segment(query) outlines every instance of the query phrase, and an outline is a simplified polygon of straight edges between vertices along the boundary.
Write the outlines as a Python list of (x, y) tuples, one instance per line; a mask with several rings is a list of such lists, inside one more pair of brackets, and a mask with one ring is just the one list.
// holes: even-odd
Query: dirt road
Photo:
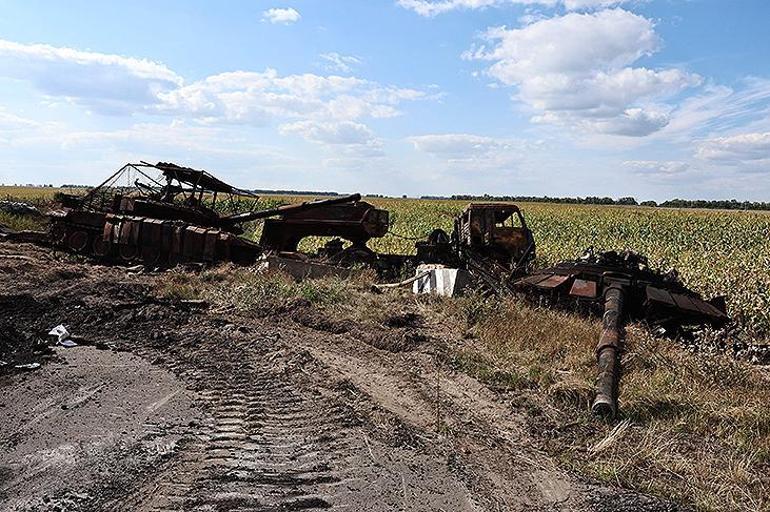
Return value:
[[(419, 318), (408, 317), (372, 337), (356, 326), (321, 318), (296, 322), (288, 315), (254, 319), (157, 298), (153, 291), (154, 274), (128, 274), (125, 268), (97, 266), (55, 257), (46, 249), (0, 242), (0, 358), (8, 363), (1, 367), (0, 500), (2, 510), (227, 511), (328, 509), (351, 510), (570, 510), (678, 510), (674, 505), (627, 491), (597, 485), (566, 472), (533, 446), (523, 420), (525, 413), (468, 376), (436, 367), (436, 348)], [(37, 343), (50, 328), (62, 322), (81, 338), (80, 346), (46, 353)], [(38, 370), (15, 369), (16, 363), (43, 362)], [(389, 343), (388, 339), (402, 340), (407, 331), (419, 344)]]

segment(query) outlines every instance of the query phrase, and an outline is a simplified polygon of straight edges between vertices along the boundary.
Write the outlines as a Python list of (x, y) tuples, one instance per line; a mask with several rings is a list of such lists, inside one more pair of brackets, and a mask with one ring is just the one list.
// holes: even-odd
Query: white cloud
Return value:
[(701, 77), (678, 69), (655, 70), (631, 65), (641, 58), (651, 55), (660, 48), (661, 42), (650, 20), (621, 9), (614, 9), (586, 14), (572, 13), (535, 22), (520, 29), (490, 28), (485, 36), (491, 47), (482, 46), (464, 54), (464, 58), (493, 62), (486, 72), (504, 85), (518, 87), (516, 98), (534, 111), (533, 121), (559, 124), (602, 133), (633, 136), (644, 136), (661, 129), (668, 123), (670, 108), (660, 101), (701, 82)]
[(297, 121), (297, 122), (285, 124), (280, 127), (281, 134), (299, 134), (309, 140), (321, 143), (337, 145), (356, 144), (366, 144), (372, 141), (374, 138), (372, 131), (366, 126), (362, 124), (353, 122), (342, 122), (336, 123), (313, 121)]
[(355, 56), (342, 55), (335, 52), (320, 54), (319, 57), (325, 61), (324, 67), (328, 70), (333, 72), (352, 73), (352, 67), (361, 64), (361, 59)]
[(430, 17), (456, 10), (471, 10), (503, 6), (508, 4), (529, 5), (548, 7), (564, 6), (566, 10), (586, 10), (609, 7), (619, 5), (630, 0), (398, 0), (397, 4), (422, 16)]
[(509, 149), (511, 146), (511, 142), (501, 139), (470, 134), (457, 133), (455, 134), (434, 134), (410, 137), (409, 139), (416, 149), (429, 153), (449, 157), (468, 157), (486, 153), (490, 151), (501, 149)]
[(688, 170), (690, 166), (687, 162), (677, 161), (625, 161), (622, 165), (641, 175), (648, 175), (657, 177), (664, 176), (672, 176), (681, 174)]
[[(385, 85), (351, 76), (319, 75), (311, 73), (281, 76), (276, 70), (268, 69), (263, 72), (239, 71), (219, 73), (185, 85), (181, 77), (165, 66), (151, 61), (42, 45), (27, 45), (0, 40), (0, 76), (29, 81), (46, 95), (65, 99), (100, 112), (172, 116), (182, 120), (192, 120), (211, 126), (237, 123), (263, 126), (276, 121), (315, 142), (334, 144), (330, 137), (361, 137), (369, 130), (361, 121), (369, 119), (399, 116), (401, 103), (436, 97), (436, 93)], [(359, 61), (354, 57), (328, 54), (330, 62), (347, 65)], [(368, 132), (367, 141), (349, 144), (379, 150), (374, 137)], [(14, 120), (0, 110), (0, 125)]]
[(306, 119), (342, 121), (350, 121), (365, 118), (385, 118), (399, 115), (398, 105), (404, 102), (428, 98), (424, 92), (415, 90), (382, 85), (355, 77), (325, 76), (309, 74), (280, 76), (275, 70), (269, 69), (264, 72), (253, 72), (241, 71), (218, 74), (161, 95), (163, 102), (159, 110), (179, 115), (189, 115), (210, 122), (227, 122), (263, 124), (273, 119)]
[(484, 170), (508, 168), (514, 166), (521, 160), (528, 148), (525, 142), (517, 139), (499, 138), (463, 133), (452, 133), (448, 134), (433, 134), (410, 137), (408, 141), (418, 150), (429, 154), (441, 160), (451, 167), (466, 169)]
[(620, 114), (613, 118), (598, 120), (580, 121), (592, 128), (601, 133), (634, 137), (642, 137), (654, 133), (665, 127), (668, 123), (670, 118), (667, 112), (659, 110), (645, 110), (641, 108), (630, 108), (625, 110)]
[(289, 24), (297, 22), (301, 17), (300, 13), (295, 8), (272, 8), (263, 12), (262, 20), (275, 24)]
[(677, 139), (686, 144), (690, 143), (693, 138), (700, 138), (732, 132), (738, 129), (748, 132), (770, 130), (770, 79), (746, 78), (734, 88), (709, 84), (699, 93), (684, 100), (671, 114), (671, 120), (668, 126), (658, 134), (661, 139), (668, 140)]
[(9, 112), (0, 105), (0, 131), (5, 130), (13, 130), (21, 128), (34, 127), (40, 125), (37, 122), (17, 115)]
[(22, 44), (0, 39), (0, 76), (30, 81), (45, 94), (62, 97), (101, 112), (110, 113), (122, 113), (143, 106), (156, 104), (160, 93), (174, 89), (182, 84), (182, 78), (163, 64), (147, 60), (38, 44)]
[(745, 133), (723, 137), (718, 137), (705, 140), (698, 145), (696, 152), (696, 156), (701, 159), (729, 163), (746, 163), (760, 161), (770, 161), (770, 132), (762, 133)]
[(563, 0), (566, 9), (571, 10), (580, 10), (613, 7), (625, 3), (631, 0)]
[(17, 115), (7, 111), (0, 105), (0, 146), (6, 146), (14, 144), (18, 138), (30, 132), (39, 129), (41, 123)]
[(341, 150), (344, 155), (358, 157), (374, 157), (383, 155), (382, 143), (366, 125), (350, 121), (336, 122), (311, 121), (307, 120), (284, 124), (279, 129), (282, 134), (286, 135), (295, 134), (315, 143), (329, 147), (337, 156)]

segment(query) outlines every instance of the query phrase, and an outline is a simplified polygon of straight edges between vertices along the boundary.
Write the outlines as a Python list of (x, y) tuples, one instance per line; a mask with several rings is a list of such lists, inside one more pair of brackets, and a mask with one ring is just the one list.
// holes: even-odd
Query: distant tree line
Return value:
[(439, 196), (422, 196), (421, 199), (480, 201), (534, 202), (568, 204), (605, 205), (638, 206), (652, 207), (679, 208), (723, 209), (732, 210), (770, 210), (770, 202), (758, 202), (730, 200), (697, 200), (673, 199), (658, 203), (654, 201), (645, 201), (639, 202), (633, 197), (624, 197), (618, 198), (590, 196), (586, 197), (560, 197), (538, 196), (493, 196), (485, 194), (481, 196), (465, 195)]
[(341, 195), (337, 192), (329, 191), (314, 191), (292, 190), (280, 190), (258, 189), (250, 190), (250, 192), (260, 195), (288, 195), (311, 196), (337, 196)]

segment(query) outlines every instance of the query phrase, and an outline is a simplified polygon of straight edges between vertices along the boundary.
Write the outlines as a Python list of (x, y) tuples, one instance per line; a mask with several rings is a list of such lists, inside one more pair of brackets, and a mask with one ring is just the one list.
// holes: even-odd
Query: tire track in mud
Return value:
[[(203, 345), (196, 349), (179, 350), (169, 343), (169, 350), (139, 348), (138, 354), (156, 361), (170, 357), (172, 362), (162, 363), (184, 379), (197, 391), (201, 406), (208, 414), (204, 425), (199, 425), (182, 446), (176, 460), (129, 500), (133, 509), (150, 512), (185, 510), (230, 510), (234, 511), (327, 509), (332, 507), (337, 490), (351, 484), (354, 477), (345, 470), (345, 459), (353, 457), (360, 447), (351, 446), (348, 425), (356, 423), (352, 412), (322, 397), (305, 396), (287, 377), (286, 365), (295, 366), (299, 363), (283, 357), (277, 335), (247, 339), (237, 335), (238, 340), (229, 339), (220, 343)], [(113, 505), (113, 510), (125, 510), (126, 500)]]
[[(195, 512), (336, 509), (377, 511), (576, 510), (676, 510), (657, 503), (642, 507), (638, 495), (587, 484), (562, 473), (530, 446), (526, 435), (517, 435), (524, 414), (498, 402), (470, 377), (445, 375), (440, 389), (434, 358), (425, 347), (410, 355), (398, 354), (427, 342), (408, 333), (414, 322), (396, 322), (390, 326), (406, 330), (369, 332), (370, 326), (344, 330), (334, 328), (340, 323), (316, 313), (296, 321), (289, 313), (262, 318), (231, 316), (227, 311), (207, 312), (153, 296), (154, 276), (127, 276), (123, 270), (58, 262), (52, 271), (47, 263), (23, 270), (3, 302), (11, 326), (26, 334), (43, 333), (60, 322), (70, 323), (85, 340), (106, 348), (131, 351), (180, 378), (202, 412), (193, 423), (176, 422), (169, 452), (144, 454), (141, 443), (119, 445), (108, 461), (97, 464), (101, 477), (79, 486), (73, 481), (72, 491), (85, 497), (69, 510), (90, 511), (99, 510), (152, 512), (191, 511)], [(170, 433), (168, 423), (144, 424), (142, 442)], [(116, 416), (124, 413), (119, 405), (104, 412)], [(166, 394), (149, 406), (161, 407)], [(125, 459), (136, 460), (136, 465), (119, 464)], [(442, 434), (432, 432), (445, 424)]]

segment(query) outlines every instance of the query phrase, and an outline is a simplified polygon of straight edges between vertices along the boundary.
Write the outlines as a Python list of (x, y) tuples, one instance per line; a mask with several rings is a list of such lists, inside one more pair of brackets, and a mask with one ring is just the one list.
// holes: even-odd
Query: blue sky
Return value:
[(770, 2), (763, 0), (376, 0), (59, 2), (0, 0), (0, 183), (95, 183), (127, 160), (170, 161), (208, 169), (242, 187), (356, 191), (389, 194), (633, 195), (640, 199), (707, 198), (770, 199), (770, 38), (767, 34)]

